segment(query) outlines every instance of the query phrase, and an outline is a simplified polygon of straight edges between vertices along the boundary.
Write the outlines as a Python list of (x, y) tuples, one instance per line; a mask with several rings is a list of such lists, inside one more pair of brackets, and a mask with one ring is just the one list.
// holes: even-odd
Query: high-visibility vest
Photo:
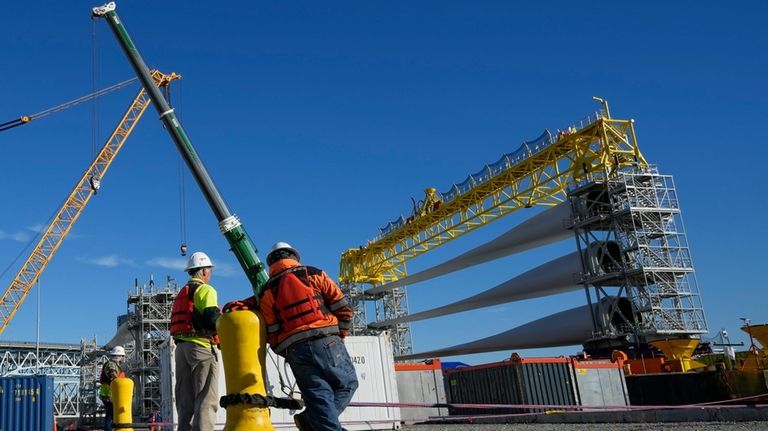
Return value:
[[(100, 384), (99, 391), (99, 396), (103, 397), (107, 397), (111, 398), (111, 387), (110, 385), (112, 380), (108, 374), (107, 376), (106, 369), (106, 364), (102, 368), (100, 375), (99, 381), (101, 385)], [(117, 377), (125, 378), (125, 371), (120, 370)]]
[(194, 300), (195, 291), (202, 283), (191, 281), (181, 289), (175, 299), (172, 307), (169, 331), (172, 336), (183, 335), (210, 338), (213, 344), (218, 344), (218, 337), (215, 332), (206, 331), (201, 328), (199, 321), (202, 317), (195, 307)]
[(309, 269), (305, 266), (298, 266), (279, 273), (266, 282), (265, 289), (271, 290), (274, 300), (275, 316), (279, 324), (279, 331), (289, 333), (298, 328), (309, 325), (319, 320), (324, 320), (329, 313), (322, 294), (311, 286), (309, 279)]

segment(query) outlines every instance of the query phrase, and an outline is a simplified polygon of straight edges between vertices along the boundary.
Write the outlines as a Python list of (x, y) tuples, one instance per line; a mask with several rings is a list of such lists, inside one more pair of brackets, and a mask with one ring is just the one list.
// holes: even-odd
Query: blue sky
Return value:
[[(340, 253), (375, 236), (378, 227), (410, 209), (410, 197), (420, 198), (425, 187), (445, 189), (547, 129), (560, 128), (596, 110), (593, 94), (608, 99), (614, 118), (635, 118), (638, 142), (647, 159), (675, 177), (711, 334), (725, 327), (740, 342), (739, 317), (766, 323), (764, 264), (766, 197), (761, 166), (768, 153), (761, 141), (767, 113), (768, 36), (761, 21), (768, 9), (764, 2), (647, 2), (642, 5), (601, 2), (226, 2), (171, 2), (121, 1), (117, 10), (150, 66), (185, 76), (173, 92), (184, 126), (224, 197), (262, 251), (280, 239), (299, 247), (306, 263), (322, 267), (336, 278)], [(41, 339), (76, 343), (83, 337), (110, 338), (134, 281), (164, 280), (167, 274), (180, 280), (179, 156), (151, 109), (131, 136), (84, 213), (42, 276)], [(89, 2), (27, 2), (7, 3), (0, 20), (4, 35), (4, 58), (0, 65), (1, 118), (10, 120), (91, 92), (95, 43), (99, 88), (134, 76), (105, 22), (97, 22), (94, 42)], [(0, 212), (0, 267), (8, 266), (62, 202), (93, 157), (92, 107), (89, 103), (2, 134), (4, 210)], [(490, 335), (584, 302), (583, 292), (505, 305), (413, 324), (414, 350), (434, 349)], [(417, 312), (476, 293), (574, 249), (575, 242), (568, 241), (410, 287), (410, 309)], [(214, 216), (186, 172), (187, 241), (191, 250), (206, 250), (218, 265), (213, 281), (223, 302), (249, 295), (250, 288), (217, 228)], [(514, 214), (414, 261), (408, 268), (413, 273), (484, 242), (524, 219)], [(138, 90), (136, 85), (97, 101), (99, 147)], [(35, 291), (0, 340), (35, 339)], [(509, 352), (457, 358), (476, 363), (505, 358)], [(573, 353), (576, 347), (523, 352), (529, 355)], [(20, 260), (0, 281), (6, 287), (21, 264)]]

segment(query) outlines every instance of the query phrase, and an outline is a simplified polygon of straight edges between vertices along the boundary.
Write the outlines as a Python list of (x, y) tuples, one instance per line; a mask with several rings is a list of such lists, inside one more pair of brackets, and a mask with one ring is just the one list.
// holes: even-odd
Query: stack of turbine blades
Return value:
[(581, 269), (581, 261), (577, 251), (541, 265), (485, 291), (465, 299), (440, 307), (384, 321), (371, 323), (369, 327), (378, 328), (391, 326), (401, 323), (410, 322), (452, 314), (515, 301), (557, 294), (584, 288), (573, 278)]
[(573, 235), (566, 224), (571, 217), (571, 209), (567, 203), (561, 203), (538, 214), (513, 228), (491, 241), (466, 252), (461, 255), (435, 266), (393, 282), (366, 290), (365, 294), (381, 294), (399, 287), (424, 281), (470, 267), (565, 239)]
[[(491, 352), (524, 349), (556, 347), (581, 344), (592, 337), (593, 330), (592, 314), (589, 309), (589, 304), (550, 315), (504, 332), (474, 341), (440, 349), (396, 357), (395, 360), (409, 360)], [(605, 322), (608, 318), (606, 314), (615, 298), (607, 297), (597, 304), (593, 304), (593, 309), (596, 314), (601, 314), (598, 318)]]

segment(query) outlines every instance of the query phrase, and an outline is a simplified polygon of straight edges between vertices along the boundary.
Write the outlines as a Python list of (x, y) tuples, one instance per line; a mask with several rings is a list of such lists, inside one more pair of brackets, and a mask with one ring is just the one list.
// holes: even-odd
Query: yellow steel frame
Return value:
[[(151, 102), (143, 87), (130, 105), (127, 111), (94, 160), (85, 172), (38, 242), (34, 249), (0, 299), (0, 334), (2, 334), (45, 268), (80, 215), (94, 193), (93, 179), (101, 180), (115, 157)], [(180, 75), (174, 73), (166, 74), (153, 70), (152, 75), (156, 86), (167, 86), (172, 80), (179, 79)]]
[(394, 281), (407, 275), (405, 265), (407, 261), (519, 209), (535, 205), (550, 206), (564, 201), (566, 188), (588, 177), (594, 179), (605, 177), (630, 166), (645, 167), (647, 163), (637, 146), (633, 120), (622, 120), (603, 117), (578, 130), (560, 135), (558, 140), (539, 152), (459, 196), (435, 210), (415, 217), (411, 222), (370, 243), (364, 247), (350, 249), (343, 253), (340, 264), (340, 282), (352, 284), (380, 284)]

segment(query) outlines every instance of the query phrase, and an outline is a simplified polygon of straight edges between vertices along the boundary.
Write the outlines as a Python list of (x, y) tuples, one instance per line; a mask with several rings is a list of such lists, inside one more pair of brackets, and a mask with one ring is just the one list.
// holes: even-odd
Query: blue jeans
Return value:
[(105, 416), (104, 431), (112, 431), (113, 419), (113, 402), (109, 401), (104, 398), (101, 398), (105, 408)]
[(338, 417), (348, 405), (358, 385), (357, 377), (349, 355), (340, 337), (335, 335), (299, 342), (289, 347), (286, 352), (286, 360), (290, 365), (306, 406), (305, 414), (315, 431), (338, 431), (342, 430)]

